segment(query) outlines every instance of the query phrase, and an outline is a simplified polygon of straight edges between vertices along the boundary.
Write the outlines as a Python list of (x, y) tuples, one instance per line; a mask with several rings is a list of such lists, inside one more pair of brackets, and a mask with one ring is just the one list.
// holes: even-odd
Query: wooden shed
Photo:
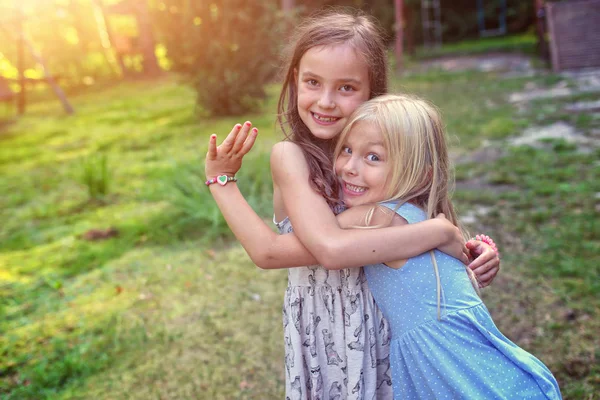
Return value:
[(547, 2), (546, 7), (546, 14), (549, 37), (552, 65), (555, 72), (595, 67), (600, 68), (600, 0), (574, 0), (563, 2)]

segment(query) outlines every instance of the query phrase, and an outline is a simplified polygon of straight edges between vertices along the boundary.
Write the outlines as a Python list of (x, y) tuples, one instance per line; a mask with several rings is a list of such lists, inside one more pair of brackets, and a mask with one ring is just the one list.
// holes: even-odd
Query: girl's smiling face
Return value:
[(300, 61), (299, 66), (295, 73), (298, 90), (298, 112), (302, 120), (314, 136), (320, 139), (327, 140), (335, 138), (342, 130), (352, 112), (361, 104), (370, 98), (370, 89), (368, 67), (364, 61), (348, 43), (339, 45), (314, 47), (305, 52)]
[(388, 153), (384, 145), (384, 139), (377, 126), (372, 123), (361, 121), (354, 124), (341, 145), (341, 150), (335, 162), (335, 170), (341, 182), (343, 197), (346, 206), (349, 207), (378, 202), (386, 199), (388, 182), (391, 170), (388, 158)]

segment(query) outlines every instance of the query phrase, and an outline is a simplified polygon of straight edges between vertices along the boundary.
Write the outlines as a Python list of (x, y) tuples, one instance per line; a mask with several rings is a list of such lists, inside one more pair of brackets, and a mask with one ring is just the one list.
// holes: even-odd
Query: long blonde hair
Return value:
[[(336, 159), (340, 154), (346, 137), (354, 126), (360, 122), (373, 124), (382, 135), (391, 169), (391, 175), (388, 180), (389, 184), (384, 201), (397, 201), (399, 207), (404, 203), (409, 202), (423, 209), (429, 218), (433, 218), (442, 212), (467, 238), (467, 233), (461, 224), (451, 201), (454, 185), (453, 171), (449, 158), (445, 132), (438, 109), (430, 103), (417, 97), (409, 95), (383, 95), (365, 102), (355, 110), (341, 134), (334, 153)], [(434, 252), (430, 251), (438, 283), (438, 317), (440, 317), (440, 306), (441, 290)], [(471, 270), (467, 268), (474, 287), (478, 290), (476, 280)]]

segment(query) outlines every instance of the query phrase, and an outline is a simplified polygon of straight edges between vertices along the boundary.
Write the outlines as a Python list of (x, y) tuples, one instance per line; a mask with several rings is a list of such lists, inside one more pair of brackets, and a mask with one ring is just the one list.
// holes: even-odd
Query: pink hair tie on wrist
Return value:
[(495, 243), (489, 236), (483, 234), (479, 234), (474, 237), (474, 239), (480, 241), (489, 245), (495, 252), (498, 257), (500, 256), (499, 252)]

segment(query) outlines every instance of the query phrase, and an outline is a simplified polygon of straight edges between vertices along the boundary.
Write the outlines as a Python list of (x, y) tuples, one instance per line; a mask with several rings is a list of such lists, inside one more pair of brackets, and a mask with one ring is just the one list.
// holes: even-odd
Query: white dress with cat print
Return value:
[[(363, 268), (356, 268), (337, 270), (327, 270), (320, 266), (288, 268), (288, 284), (285, 295), (283, 310), (285, 353), (286, 400), (342, 400), (346, 399), (375, 400), (393, 399), (389, 354), (390, 335), (388, 325), (376, 304), (366, 282)], [(291, 233), (292, 229), (291, 222), (287, 219), (277, 224), (280, 233)]]

